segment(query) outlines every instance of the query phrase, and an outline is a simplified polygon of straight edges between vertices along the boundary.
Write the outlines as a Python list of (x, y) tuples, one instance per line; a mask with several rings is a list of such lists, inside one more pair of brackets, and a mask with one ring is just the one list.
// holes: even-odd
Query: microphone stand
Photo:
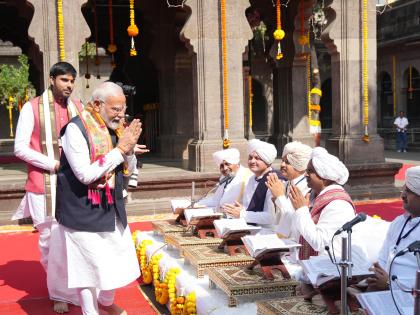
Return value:
[(341, 284), (341, 314), (348, 315), (347, 298), (347, 289), (348, 279), (351, 279), (352, 275), (352, 268), (353, 264), (351, 261), (351, 236), (352, 230), (348, 228), (347, 233), (347, 237), (342, 237), (342, 252), (341, 261), (337, 264), (340, 266), (341, 272), (340, 282)]

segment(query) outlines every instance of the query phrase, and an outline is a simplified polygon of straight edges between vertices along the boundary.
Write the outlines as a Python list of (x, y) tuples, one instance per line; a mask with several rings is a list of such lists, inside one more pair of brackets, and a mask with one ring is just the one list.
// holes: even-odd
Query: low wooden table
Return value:
[(196, 269), (196, 276), (199, 278), (203, 278), (207, 268), (213, 267), (236, 266), (244, 266), (249, 265), (255, 260), (248, 255), (241, 253), (232, 256), (227, 253), (222, 249), (220, 249), (215, 245), (213, 246), (203, 246), (187, 248), (184, 249), (184, 255), (185, 259), (189, 261)]
[(174, 220), (167, 220), (165, 221), (156, 221), (152, 222), (153, 230), (155, 232), (164, 236), (168, 234), (181, 233), (183, 233), (186, 229), (186, 227), (180, 224)]
[(317, 301), (309, 302), (304, 300), (303, 297), (288, 297), (284, 298), (262, 301), (257, 301), (257, 315), (275, 315), (280, 314), (297, 315), (314, 314), (321, 315), (325, 315), (329, 314), (326, 306), (321, 300)]
[(245, 297), (250, 301), (252, 301), (265, 296), (268, 294), (276, 294), (276, 297), (287, 297), (296, 295), (296, 286), (300, 283), (296, 281), (284, 278), (280, 271), (276, 272), (273, 272), (274, 280), (267, 280), (262, 272), (261, 268), (255, 268), (254, 270), (250, 270), (243, 266), (230, 266), (228, 267), (209, 268), (207, 271), (209, 278), (211, 288), (218, 287), (228, 296), (228, 306), (233, 307), (237, 305), (237, 297)]
[(182, 257), (184, 256), (184, 250), (187, 248), (192, 248), (200, 246), (213, 245), (219, 245), (223, 240), (219, 238), (208, 237), (204, 238), (200, 238), (189, 233), (174, 233), (170, 234), (165, 234), (165, 242), (169, 245), (173, 246), (179, 250)]

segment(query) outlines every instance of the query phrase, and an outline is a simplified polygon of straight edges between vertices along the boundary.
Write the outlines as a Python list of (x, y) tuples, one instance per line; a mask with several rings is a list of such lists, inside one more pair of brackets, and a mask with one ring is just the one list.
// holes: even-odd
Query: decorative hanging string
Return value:
[(285, 32), (281, 28), (281, 5), (280, 0), (276, 0), (276, 29), (273, 34), (274, 38), (277, 42), (277, 50), (276, 59), (279, 60), (283, 58), (283, 53), (282, 53), (280, 41), (285, 37)]
[(301, 0), (300, 3), (300, 35), (298, 41), (298, 42), (301, 46), (301, 53), (302, 57), (305, 57), (305, 46), (308, 45), (309, 45), (309, 34), (307, 37), (305, 30), (305, 0)]
[(392, 81), (393, 103), (393, 112), (394, 116), (396, 116), (397, 110), (397, 103), (396, 84), (396, 58), (394, 54), (392, 57), (393, 74)]
[(86, 59), (86, 71), (85, 75), (86, 83), (86, 89), (89, 89), (89, 80), (91, 76), (89, 72), (89, 64), (88, 47), (89, 43), (86, 39), (85, 45)]
[(253, 108), (253, 89), (252, 80), (252, 76), (250, 73), (248, 76), (249, 94), (249, 128), (252, 132), (253, 120), (253, 116), (252, 112)]
[(368, 71), (368, 0), (363, 0), (362, 14), (363, 14), (362, 20), (362, 24), (363, 30), (362, 28), (363, 42), (363, 62), (362, 64), (363, 68), (362, 72), (363, 80), (363, 101), (364, 131), (364, 135), (362, 139), (365, 143), (369, 142), (368, 123), (369, 125), (369, 98)]
[(111, 64), (112, 68), (115, 68), (116, 66), (115, 61), (115, 57), (114, 55), (117, 50), (117, 46), (114, 43), (114, 38), (113, 19), (113, 13), (112, 0), (108, 0), (109, 23), (109, 30), (110, 42), (108, 45), (108, 50), (111, 54)]
[(410, 100), (413, 99), (413, 92), (414, 90), (412, 84), (412, 67), (410, 64), (409, 69), (409, 80), (408, 95)]
[(59, 53), (60, 62), (61, 61), (65, 61), (65, 55), (64, 34), (64, 27), (63, 6), (63, 1), (61, 0), (57, 0), (57, 13), (58, 33)]
[(12, 138), (14, 137), (13, 126), (13, 111), (12, 113), (13, 108), (13, 104), (15, 100), (14, 100), (13, 96), (9, 96), (8, 102), (9, 100), (9, 106), (8, 104), (7, 108), (9, 112), (9, 119), (10, 135), (9, 133), (10, 138)]
[[(320, 113), (321, 109), (320, 102), (322, 95), (320, 74), (316, 52), (314, 45), (309, 45), (311, 43), (308, 43), (310, 49), (310, 54), (308, 54), (310, 69), (311, 73), (307, 75), (311, 78), (310, 86), (312, 87), (310, 91), (310, 119), (309, 123), (310, 127), (310, 132), (314, 137), (315, 146), (320, 146), (321, 134), (321, 128)], [(308, 39), (309, 37), (309, 30), (308, 32)]]
[(97, 79), (100, 79), (100, 74), (99, 69), (100, 61), (98, 51), (99, 44), (98, 39), (98, 22), (97, 11), (96, 0), (93, 0), (93, 4), (94, 12), (93, 10), (94, 18), (94, 26), (95, 44), (95, 63), (97, 72), (97, 76), (96, 74)]
[(135, 17), (134, 4), (134, 0), (130, 0), (130, 4), (129, 2), (130, 8), (130, 24), (128, 28), (127, 29), (128, 34), (131, 38), (131, 43), (130, 56), (137, 56), (137, 52), (135, 46), (134, 37), (135, 37), (139, 34), (139, 30), (136, 24), (135, 23)]
[(226, 28), (226, 0), (220, 0), (221, 12), (221, 20), (222, 58), (223, 80), (222, 82), (223, 86), (223, 103), (224, 125), (223, 148), (229, 148), (231, 143), (229, 139), (228, 131), (229, 127), (229, 118), (228, 95), (228, 81), (227, 58), (227, 51)]

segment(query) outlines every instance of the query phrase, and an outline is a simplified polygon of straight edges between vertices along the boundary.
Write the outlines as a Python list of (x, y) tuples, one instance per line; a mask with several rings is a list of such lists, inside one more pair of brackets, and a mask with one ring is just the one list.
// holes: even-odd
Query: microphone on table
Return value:
[(355, 225), (366, 220), (366, 214), (362, 212), (358, 213), (355, 218), (348, 222), (343, 225), (340, 229), (335, 232), (334, 236), (341, 234), (344, 231), (349, 231)]
[(201, 196), (197, 199), (192, 201), (189, 207), (186, 208), (193, 208), (195, 204), (203, 199), (210, 193), (217, 189), (220, 186), (226, 183), (230, 183), (230, 181), (235, 177), (230, 174), (223, 178), (214, 186), (209, 190), (207, 191)]
[(401, 256), (408, 252), (420, 253), (420, 241), (414, 241), (406, 248), (400, 251), (396, 254), (396, 257)]

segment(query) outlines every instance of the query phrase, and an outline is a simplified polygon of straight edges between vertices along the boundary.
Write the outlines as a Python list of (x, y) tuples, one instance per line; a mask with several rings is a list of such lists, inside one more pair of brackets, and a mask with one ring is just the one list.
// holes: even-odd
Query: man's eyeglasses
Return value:
[[(120, 107), (111, 107), (110, 109), (116, 114), (118, 114), (122, 112), (125, 112), (127, 108), (127, 106), (125, 104)], [(102, 100), (99, 100), (101, 103), (106, 104), (106, 102)]]

